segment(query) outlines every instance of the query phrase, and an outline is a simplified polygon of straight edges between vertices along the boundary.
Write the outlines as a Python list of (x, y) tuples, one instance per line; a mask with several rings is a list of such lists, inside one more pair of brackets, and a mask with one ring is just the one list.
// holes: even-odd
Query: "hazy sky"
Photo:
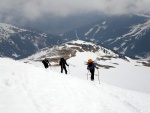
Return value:
[(99, 12), (105, 13), (107, 14), (116, 15), (129, 13), (133, 13), (146, 11), (150, 12), (150, 0), (0, 0), (0, 20), (4, 19), (8, 21), (10, 21), (15, 18), (18, 17), (27, 19), (32, 20), (39, 18), (44, 15), (49, 15), (65, 17), (71, 15), (86, 13)]

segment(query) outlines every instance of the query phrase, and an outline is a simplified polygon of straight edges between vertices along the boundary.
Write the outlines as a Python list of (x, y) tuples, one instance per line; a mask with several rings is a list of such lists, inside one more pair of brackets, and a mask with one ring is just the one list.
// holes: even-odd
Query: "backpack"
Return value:
[(42, 60), (42, 62), (46, 69), (47, 67), (48, 69), (48, 62), (46, 60)]

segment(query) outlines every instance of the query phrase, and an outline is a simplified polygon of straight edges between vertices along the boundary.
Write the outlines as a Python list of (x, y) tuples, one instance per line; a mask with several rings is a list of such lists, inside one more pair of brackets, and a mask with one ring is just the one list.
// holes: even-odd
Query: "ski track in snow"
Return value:
[[(109, 106), (109, 102), (107, 103), (102, 99), (97, 99), (97, 101), (100, 101), (95, 104), (95, 100), (93, 100), (93, 97), (88, 93), (93, 92), (95, 92), (95, 88), (94, 90), (92, 87), (90, 91), (87, 91), (84, 87), (76, 85), (76, 83), (74, 84), (71, 83), (70, 79), (68, 80), (67, 78), (63, 79), (62, 77), (61, 81), (55, 82), (54, 82), (53, 86), (57, 85), (57, 89), (51, 91), (54, 93), (54, 94), (49, 101), (44, 99), (42, 100), (43, 102), (41, 103), (46, 103), (44, 106), (43, 110), (40, 110), (40, 105), (42, 104), (38, 104), (31, 94), (27, 90), (29, 97), (30, 97), (38, 112), (41, 113), (43, 113), (39, 111), (43, 111), (45, 110), (46, 112), (50, 111), (54, 112), (56, 111), (59, 113), (64, 113), (68, 112), (68, 113), (72, 111), (75, 113), (77, 112), (81, 112), (85, 113), (89, 111), (90, 110), (92, 113), (92, 110), (91, 109), (88, 110), (85, 109), (92, 107), (90, 106), (94, 106), (92, 108), (95, 106), (102, 106), (106, 109), (108, 109), (107, 113), (108, 112), (111, 112), (112, 108), (111, 110), (112, 105), (110, 104)], [(141, 113), (143, 112), (139, 112), (141, 111), (129, 102), (131, 101), (123, 100), (117, 95), (109, 92), (109, 93), (106, 91), (102, 91), (104, 92), (100, 92), (104, 95), (102, 96), (107, 95), (108, 98), (113, 98), (109, 100), (113, 100), (118, 103), (120, 104), (118, 105), (125, 106), (125, 108), (131, 110), (132, 112), (130, 113)], [(85, 108), (87, 107), (84, 108), (84, 104), (86, 100), (89, 104), (89, 107)], [(91, 83), (93, 84), (97, 86), (98, 87), (102, 87), (98, 85), (100, 84), (95, 83)], [(62, 106), (64, 100), (65, 102), (66, 100), (65, 105)], [(76, 90), (80, 87), (82, 87), (78, 90)], [(80, 105), (82, 107), (77, 107)], [(93, 103), (92, 105), (89, 103)], [(72, 104), (71, 105), (71, 106), (68, 105)], [(70, 111), (68, 109), (69, 107)], [(48, 95), (47, 93), (46, 95)], [(59, 93), (59, 97), (58, 95)], [(60, 90), (61, 89), (63, 90)], [(48, 105), (50, 106), (47, 106)]]

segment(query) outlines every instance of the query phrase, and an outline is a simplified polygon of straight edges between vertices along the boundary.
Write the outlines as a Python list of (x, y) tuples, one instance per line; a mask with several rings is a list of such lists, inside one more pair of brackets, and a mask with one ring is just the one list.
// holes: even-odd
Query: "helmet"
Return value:
[(88, 63), (92, 63), (93, 62), (91, 58), (90, 60), (89, 58)]

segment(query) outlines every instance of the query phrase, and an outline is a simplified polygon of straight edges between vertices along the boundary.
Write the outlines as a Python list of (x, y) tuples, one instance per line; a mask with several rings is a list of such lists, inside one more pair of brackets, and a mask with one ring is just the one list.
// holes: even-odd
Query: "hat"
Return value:
[(93, 62), (93, 60), (91, 59), (89, 59), (88, 62), (89, 63)]

